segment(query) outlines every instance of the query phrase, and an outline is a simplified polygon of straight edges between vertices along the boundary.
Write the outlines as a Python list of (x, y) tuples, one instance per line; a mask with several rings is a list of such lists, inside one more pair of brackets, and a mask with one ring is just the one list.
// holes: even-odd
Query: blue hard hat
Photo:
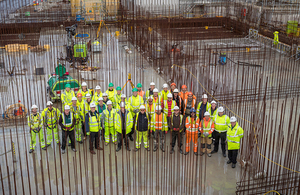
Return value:
[(192, 112), (196, 113), (196, 110), (193, 108), (191, 108), (190, 112)]

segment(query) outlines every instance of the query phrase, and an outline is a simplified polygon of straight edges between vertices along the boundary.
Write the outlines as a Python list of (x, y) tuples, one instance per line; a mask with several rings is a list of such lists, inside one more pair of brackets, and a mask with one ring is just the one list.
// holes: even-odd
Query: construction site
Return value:
[[(300, 20), (300, 3), (296, 0), (201, 0), (62, 0), (0, 0), (0, 148), (0, 194), (153, 194), (249, 195), (266, 194), (295, 195), (300, 194)], [(108, 89), (111, 83), (122, 88), (121, 94), (125, 94), (129, 104), (133, 89), (140, 82), (144, 91), (148, 90), (152, 81), (160, 92), (166, 82), (170, 87), (173, 82), (180, 92), (184, 84), (191, 93), (196, 97), (196, 107), (202, 100), (203, 94), (207, 94), (209, 102), (216, 101), (217, 106), (225, 109), (224, 114), (230, 117), (236, 117), (238, 124), (244, 131), (238, 152), (236, 168), (231, 167), (220, 151), (211, 155), (195, 155), (192, 151), (185, 155), (180, 153), (176, 141), (175, 152), (171, 154), (172, 132), (167, 130), (164, 138), (165, 152), (159, 149), (154, 151), (155, 141), (153, 135), (148, 135), (150, 151), (144, 150), (143, 142), (140, 150), (135, 153), (137, 133), (133, 133), (134, 141), (129, 141), (130, 152), (124, 147), (116, 152), (117, 146), (111, 142), (107, 146), (101, 136), (100, 145), (104, 150), (96, 150), (96, 156), (90, 153), (89, 136), (81, 143), (75, 142), (76, 153), (67, 145), (65, 153), (61, 151), (62, 129), (58, 129), (59, 143), (55, 144), (54, 135), (52, 144), (43, 149), (38, 138), (35, 150), (30, 152), (31, 134), (28, 119), (31, 115), (32, 105), (37, 105), (39, 114), (47, 107), (49, 101), (63, 113), (65, 107), (61, 100), (67, 82), (71, 84), (71, 89), (77, 94), (83, 83), (87, 84), (89, 90), (95, 93), (95, 87), (99, 85), (103, 93)], [(47, 128), (44, 123), (41, 130), (47, 140)], [(187, 144), (185, 134), (182, 139), (184, 151)], [(198, 153), (200, 153), (200, 141), (198, 141)]]

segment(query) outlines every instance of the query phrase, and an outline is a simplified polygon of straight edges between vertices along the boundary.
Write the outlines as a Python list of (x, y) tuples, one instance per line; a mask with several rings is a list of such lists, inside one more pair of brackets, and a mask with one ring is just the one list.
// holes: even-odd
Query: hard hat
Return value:
[(167, 96), (167, 98), (172, 98), (173, 97), (171, 93), (170, 92)]
[(151, 85), (154, 86), (156, 85), (154, 84), (156, 83), (152, 82), (150, 83), (150, 87)]
[(66, 84), (65, 87), (66, 88), (71, 88), (71, 85), (70, 84)]
[(106, 97), (109, 96), (105, 93), (104, 92), (102, 96), (104, 97), (105, 95)]
[(133, 88), (132, 91), (133, 92), (137, 92), (138, 91), (137, 88)]
[(193, 96), (193, 93), (192, 92), (188, 92), (187, 96), (188, 94), (188, 96), (191, 95)]
[(31, 109), (38, 109), (37, 105), (32, 105)]
[(211, 103), (212, 104), (216, 104), (216, 101), (213, 100)]
[(88, 92), (85, 97), (87, 98), (91, 98), (91, 96)]
[(98, 84), (95, 89), (97, 90), (101, 90), (101, 88)]
[(190, 111), (192, 114), (192, 112), (196, 113), (196, 110), (193, 108), (192, 107)]
[(141, 88), (142, 86), (141, 82), (140, 84), (139, 82), (137, 85), (138, 88)]
[(180, 107), (176, 106), (175, 105), (174, 110), (179, 110), (179, 108)]
[(47, 106), (53, 105), (54, 104), (50, 101), (48, 101), (47, 104)]
[(121, 102), (120, 105), (120, 107), (125, 107), (125, 103), (123, 102)]
[(170, 85), (173, 86), (173, 85), (176, 86), (176, 85), (177, 84), (173, 83)]
[(205, 98), (207, 99), (209, 97), (205, 94), (203, 96), (202, 94), (202, 98), (206, 99)]
[(204, 115), (205, 116), (210, 116), (210, 113), (209, 112), (205, 112)]
[(69, 105), (65, 105), (64, 108), (66, 110), (70, 110), (70, 106)]
[(179, 93), (179, 91), (176, 87), (176, 89), (174, 89), (173, 93)]
[(153, 99), (152, 95), (151, 97), (150, 95), (148, 98), (149, 101), (149, 99)]
[(77, 93), (77, 97), (82, 97), (82, 94), (81, 93)]
[(166, 84), (163, 84), (163, 88), (168, 88), (168, 84), (164, 83)]
[(109, 99), (109, 101), (107, 101), (107, 105), (112, 105), (112, 103)]
[(216, 110), (219, 112), (224, 112), (224, 108), (222, 107), (220, 107)]
[(126, 98), (126, 96), (127, 95), (123, 94), (122, 93), (121, 98)]
[(186, 85), (182, 85), (182, 90), (183, 88), (187, 89), (187, 86)]
[(76, 97), (72, 97), (71, 101), (72, 100), (73, 101), (77, 101), (77, 98)]
[(83, 82), (81, 86), (87, 86), (87, 83), (85, 82)]
[(237, 121), (236, 116), (235, 118), (234, 116), (230, 118), (230, 122), (236, 122)]
[(146, 106), (142, 105), (141, 104), (140, 109), (145, 109), (145, 107)]
[(109, 87), (113, 87), (114, 86), (113, 83), (109, 83)]
[(158, 105), (156, 108), (156, 110), (161, 110), (162, 109), (161, 106)]
[(159, 92), (157, 88), (156, 87), (153, 91), (153, 93), (157, 93), (156, 92), (158, 93)]
[(117, 90), (121, 90), (121, 87), (119, 86), (115, 89)]
[(90, 108), (95, 108), (96, 106), (96, 105), (93, 101), (90, 105)]
[(100, 98), (99, 96), (98, 101), (102, 101), (101, 100), (103, 101), (103, 98), (101, 96)]

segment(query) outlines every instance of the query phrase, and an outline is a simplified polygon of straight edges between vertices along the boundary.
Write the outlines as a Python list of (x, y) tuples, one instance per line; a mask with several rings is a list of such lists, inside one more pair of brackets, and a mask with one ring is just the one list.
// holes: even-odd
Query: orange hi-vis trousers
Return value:
[(194, 152), (197, 152), (198, 142), (198, 134), (199, 133), (195, 132), (186, 131), (186, 152), (189, 152), (190, 150), (190, 143), (192, 138), (194, 145)]

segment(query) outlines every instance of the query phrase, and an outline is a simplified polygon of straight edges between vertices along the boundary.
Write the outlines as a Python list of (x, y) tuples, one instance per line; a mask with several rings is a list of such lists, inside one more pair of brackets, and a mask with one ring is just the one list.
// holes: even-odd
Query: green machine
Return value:
[(52, 102), (59, 101), (60, 101), (61, 97), (61, 94), (64, 92), (66, 83), (71, 85), (71, 90), (74, 90), (75, 93), (79, 90), (81, 86), (77, 80), (72, 78), (66, 70), (65, 66), (64, 66), (60, 64), (55, 68), (55, 73), (51, 73), (53, 74), (49, 75), (49, 78), (47, 82), (48, 86), (47, 87), (47, 93), (48, 99), (52, 101)]

